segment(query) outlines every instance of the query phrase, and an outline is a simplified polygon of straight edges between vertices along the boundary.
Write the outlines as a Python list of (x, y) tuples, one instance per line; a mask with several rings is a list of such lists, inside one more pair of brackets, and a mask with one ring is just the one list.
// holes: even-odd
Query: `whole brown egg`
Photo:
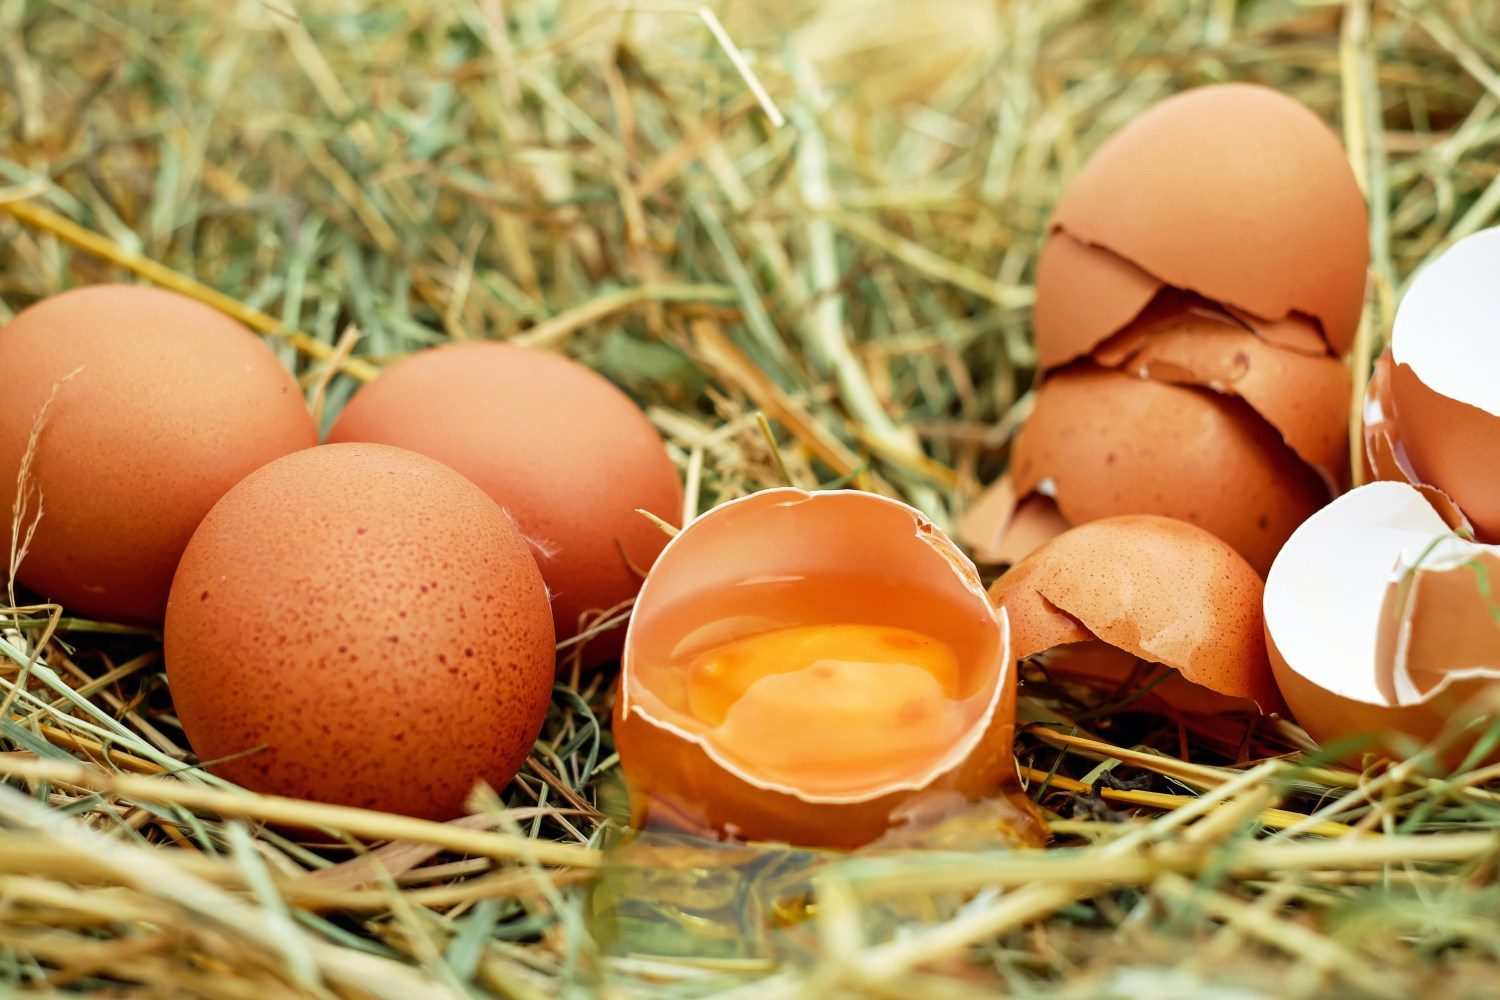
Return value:
[[(269, 461), (316, 444), (316, 432), (298, 385), (263, 342), (234, 320), (205, 305), (175, 293), (145, 287), (102, 285), (71, 290), (28, 307), (0, 331), (0, 500), (6, 544), (18, 530), (17, 548), (25, 548), (17, 578), (44, 598), (60, 602), (77, 615), (147, 623), (160, 622), (177, 560), (201, 519), (229, 488)], [(26, 464), (21, 505), (16, 494)]]
[(525, 761), (545, 717), (553, 679), (554, 641), (546, 590), (532, 554), (511, 520), (481, 489), (437, 461), (399, 448), (346, 443), (309, 449), (266, 465), (226, 494), (194, 533), (173, 583), (165, 624), (165, 658), (174, 705), (195, 752), (218, 774), (253, 790), (438, 819), (460, 815), (476, 780), (503, 787)]
[[(561, 355), (487, 341), (454, 345), (426, 351), (400, 362), (354, 396), (332, 429), (329, 442), (368, 441), (408, 448), (443, 462), (474, 481), (511, 514), (537, 550), (538, 561), (551, 592), (557, 637), (563, 641), (577, 634), (587, 613), (614, 608), (636, 596), (643, 576), (667, 542), (666, 534), (637, 512), (640, 508), (676, 525), (684, 502), (681, 481), (659, 435), (633, 402), (605, 378)], [(618, 654), (624, 631), (618, 628), (589, 642), (583, 661), (595, 664)]]

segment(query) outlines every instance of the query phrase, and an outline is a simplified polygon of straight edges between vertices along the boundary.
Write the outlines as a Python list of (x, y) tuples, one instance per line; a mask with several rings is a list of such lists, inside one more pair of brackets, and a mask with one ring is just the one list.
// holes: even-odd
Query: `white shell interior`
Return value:
[(1388, 705), (1376, 684), (1376, 645), (1385, 590), (1408, 567), (1421, 559), (1424, 565), (1432, 565), (1434, 540), (1452, 535), (1448, 527), (1418, 491), (1405, 483), (1375, 482), (1351, 491), (1317, 512), (1292, 535), (1276, 559), (1267, 578), (1264, 596), (1266, 629), (1289, 666), (1320, 687), (1344, 697), (1376, 705)]
[(1408, 365), (1427, 388), (1500, 417), (1500, 226), (1465, 237), (1416, 273), (1399, 305), (1392, 330), (1392, 356), (1397, 363)]

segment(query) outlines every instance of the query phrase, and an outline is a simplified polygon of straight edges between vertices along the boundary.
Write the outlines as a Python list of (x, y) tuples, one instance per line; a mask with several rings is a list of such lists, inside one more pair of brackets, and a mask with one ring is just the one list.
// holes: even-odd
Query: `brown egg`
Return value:
[[(1042, 293), (1054, 288), (1066, 299), (1084, 275), (1113, 271), (1115, 280), (1089, 285), (1087, 293), (1108, 295), (1118, 306), (1094, 305), (1095, 313), (1119, 315), (1141, 298), (1149, 281), (1191, 292), (1236, 311), (1269, 340), (1284, 346), (1305, 341), (1297, 319), (1310, 320), (1334, 354), (1344, 354), (1352, 343), (1362, 306), (1369, 255), (1366, 208), (1339, 140), (1325, 124), (1298, 102), (1265, 87), (1234, 84), (1197, 89), (1169, 98), (1138, 117), (1103, 145), (1074, 179), (1057, 206), (1052, 226), (1086, 248), (1067, 255), (1085, 259), (1075, 280), (1049, 273), (1046, 285), (1039, 279), (1037, 342), (1044, 367), (1053, 367), (1083, 355), (1111, 331), (1102, 324), (1086, 329), (1070, 324), (1077, 307)], [(1066, 268), (1068, 261), (1053, 261), (1052, 271)]]
[[(427, 351), (402, 361), (355, 395), (330, 431), (329, 442), (368, 441), (408, 448), (439, 460), (467, 476), (510, 512), (534, 546), (551, 594), (559, 641), (575, 636), (585, 613), (613, 608), (635, 597), (643, 575), (666, 543), (666, 534), (636, 511), (641, 508), (675, 525), (680, 522), (683, 494), (679, 476), (658, 434), (632, 401), (604, 378), (560, 355), (495, 343), (468, 343)], [(618, 654), (623, 635), (622, 627), (589, 643), (584, 662), (597, 663)]]
[(543, 721), (553, 681), (554, 640), (545, 587), (529, 547), (499, 506), (468, 480), (426, 456), (382, 445), (346, 444), (309, 449), (270, 463), (235, 487), (209, 513), (187, 547), (172, 588), (165, 624), (165, 659), (174, 703), (193, 748), (214, 772), (253, 790), (444, 820), (460, 814), (476, 781), (502, 788), (523, 764)]
[(1052, 496), (1065, 519), (1074, 525), (1122, 514), (1158, 514), (1194, 523), (1230, 543), (1261, 573), (1268, 569), (1279, 547), (1292, 531), (1327, 499), (1326, 488), (1281, 439), (1240, 400), (1211, 392), (1089, 366), (1053, 373), (1038, 390), (1035, 409), (1015, 441), (1010, 478), (1018, 496), (1041, 492)]
[[(100, 285), (63, 293), (25, 309), (0, 331), (0, 368), (5, 388), (0, 394), (0, 506), (6, 526), (12, 525), (18, 475), (33, 435), (46, 415), (29, 464), (27, 503), (22, 535), (34, 520), (37, 526), (17, 575), (22, 583), (77, 615), (145, 623), (160, 622), (177, 561), (199, 521), (229, 488), (268, 461), (316, 444), (316, 431), (297, 385), (265, 344), (232, 319), (187, 297), (146, 287)], [(12, 531), (2, 533), (8, 552)]]
[(1500, 548), (1467, 542), (1417, 488), (1401, 482), (1377, 482), (1347, 493), (1314, 515), (1292, 535), (1268, 575), (1264, 597), (1266, 637), (1275, 677), (1297, 721), (1317, 742), (1336, 745), (1355, 736), (1395, 732), (1423, 742), (1442, 737), (1445, 761), (1454, 766), (1468, 754), (1500, 703), (1500, 637), (1489, 580), (1500, 574)]
[(1392, 422), (1390, 432), (1399, 446), (1399, 460), (1414, 481), (1431, 485), (1449, 495), (1462, 509), (1481, 540), (1500, 543), (1500, 464), (1494, 460), (1500, 444), (1500, 385), (1495, 378), (1497, 317), (1500, 309), (1500, 226), (1464, 238), (1417, 272), (1402, 299), (1395, 318), (1385, 379), (1384, 416)]
[(868, 493), (776, 489), (724, 504), (694, 521), (671, 542), (645, 581), (627, 637), (614, 731), (637, 825), (667, 825), (709, 835), (843, 848), (869, 843), (934, 801), (962, 803), (994, 796), (1013, 781), (1014, 667), (1006, 624), (989, 604), (974, 566), (920, 513), (896, 501)]
[(1115, 682), (1127, 680), (1129, 663), (1137, 659), (1175, 669), (1188, 684), (1161, 684), (1152, 693), (1185, 711), (1219, 711), (1252, 703), (1265, 713), (1283, 707), (1270, 673), (1262, 636), (1262, 582), (1241, 556), (1210, 533), (1181, 521), (1155, 516), (1128, 516), (1101, 520), (1069, 530), (1038, 549), (999, 579), (990, 589), (990, 600), (1008, 613), (1017, 659), (1075, 644), (1101, 644), (1129, 654), (1129, 658), (1098, 655), (1097, 649), (1054, 658), (1050, 665), (1056, 672)]

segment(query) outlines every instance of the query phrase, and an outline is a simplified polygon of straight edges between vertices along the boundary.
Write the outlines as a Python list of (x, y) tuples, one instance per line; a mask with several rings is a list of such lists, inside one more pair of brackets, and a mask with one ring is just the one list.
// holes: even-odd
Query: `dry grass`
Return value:
[[(1063, 183), (1102, 139), (1145, 106), (1183, 87), (1231, 78), (1279, 86), (1339, 126), (1373, 206), (1374, 276), (1361, 357), (1381, 341), (1402, 282), (1425, 257), (1500, 216), (1500, 10), (1483, 0), (1286, 3), (922, 0), (726, 2), (714, 17), (672, 0), (424, 0), (408, 3), (0, 1), (0, 317), (70, 284), (136, 275), (211, 300), (272, 339), (327, 415), (389, 359), (443, 340), (494, 336), (566, 351), (605, 372), (646, 404), (685, 472), (691, 511), (775, 482), (854, 483), (905, 497), (946, 522), (1001, 464), (1030, 382), (1029, 279), (1041, 228)], [(600, 853), (622, 810), (606, 720), (608, 679), (563, 685), (532, 763), (509, 789), (476, 794), (474, 818), (445, 825), (252, 796), (191, 767), (165, 691), (157, 636), (30, 606), (6, 611), (0, 655), (0, 986), (132, 996), (548, 996), (552, 994), (955, 997), (1006, 991), (1057, 996), (1496, 996), (1500, 962), (1500, 773), (1470, 766), (1447, 775), (1416, 747), (1403, 765), (1357, 772), (1312, 754), (1293, 725), (1195, 727), (1181, 719), (1099, 712), (1034, 676), (1026, 689), (1022, 766), (1058, 845), (1047, 853), (1008, 850), (992, 825), (970, 824), (931, 848), (834, 858), (774, 849), (713, 851), (658, 836)], [(290, 837), (265, 821), (320, 827), (315, 843)]]

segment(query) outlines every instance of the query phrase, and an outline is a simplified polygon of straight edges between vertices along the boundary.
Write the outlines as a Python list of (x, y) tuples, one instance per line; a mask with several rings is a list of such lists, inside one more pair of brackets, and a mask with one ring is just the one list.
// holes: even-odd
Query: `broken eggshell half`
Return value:
[(1500, 325), (1500, 230), (1500, 226), (1464, 238), (1416, 273), (1397, 310), (1391, 340), (1384, 415), (1393, 420), (1410, 475), (1447, 493), (1467, 515), (1481, 541), (1500, 541), (1500, 465), (1494, 457), (1500, 445), (1500, 382), (1495, 378), (1496, 335)]
[(615, 721), (616, 742), (637, 826), (663, 825), (704, 835), (850, 849), (877, 839), (934, 795), (976, 801), (1014, 783), (1015, 664), (1005, 615), (992, 609), (974, 565), (920, 512), (895, 500), (856, 491), (773, 489), (724, 504), (687, 525), (664, 549), (642, 587), (627, 634)]
[[(1488, 579), (1500, 570), (1500, 549), (1465, 541), (1417, 488), (1401, 482), (1375, 482), (1353, 490), (1314, 515), (1294, 533), (1273, 566), (1265, 587), (1265, 629), (1272, 670), (1297, 722), (1320, 744), (1331, 744), (1360, 734), (1401, 733), (1424, 743), (1471, 720), (1475, 708), (1493, 710), (1500, 693), (1500, 621)], [(1450, 743), (1444, 754), (1447, 763), (1457, 764), (1475, 738), (1470, 734)]]
[(1084, 363), (1050, 375), (1037, 390), (1035, 409), (1014, 441), (1008, 487), (1022, 500), (1037, 492), (1052, 498), (1066, 522), (1076, 525), (1123, 514), (1156, 514), (1196, 524), (1229, 543), (1261, 574), (1267, 570), (1281, 544), (1306, 517), (1328, 500), (1328, 488), (1266, 422), (1260, 419), (1243, 399), (1192, 385), (1180, 385)]
[(1141, 515), (1109, 518), (1073, 528), (1037, 550), (997, 580), (989, 592), (993, 603), (1007, 613), (1018, 660), (1050, 651), (1045, 663), (1049, 674), (1095, 687), (1106, 685), (1128, 694), (1128, 685), (1148, 678), (1139, 663), (1159, 664), (1176, 673), (1153, 685), (1142, 707), (1158, 703), (1185, 712), (1210, 714), (1253, 707), (1266, 714), (1284, 709), (1271, 675), (1262, 638), (1262, 580), (1238, 553), (1207, 531), (1171, 518)]
[(1423, 482), (1412, 467), (1396, 420), (1390, 386), (1392, 365), (1390, 352), (1388, 348), (1375, 362), (1367, 388), (1362, 417), (1362, 436), (1366, 479), (1407, 483), (1420, 492), (1453, 530), (1470, 536), (1474, 534), (1472, 526), (1452, 498), (1443, 490)]
[[(1342, 356), (1351, 346), (1363, 302), (1369, 251), (1366, 206), (1338, 138), (1314, 113), (1292, 99), (1262, 86), (1231, 84), (1194, 89), (1159, 102), (1108, 139), (1073, 180), (1056, 207), (1051, 226), (1073, 242), (1049, 240), (1050, 259), (1039, 263), (1036, 342), (1043, 368), (1080, 358), (1131, 318), (1150, 298), (1151, 283), (1192, 292), (1232, 310), (1272, 344), (1306, 351), (1315, 330), (1332, 353)], [(1097, 300), (1087, 307), (1065, 302), (1079, 286)], [(1111, 330), (1105, 321), (1124, 316)]]

